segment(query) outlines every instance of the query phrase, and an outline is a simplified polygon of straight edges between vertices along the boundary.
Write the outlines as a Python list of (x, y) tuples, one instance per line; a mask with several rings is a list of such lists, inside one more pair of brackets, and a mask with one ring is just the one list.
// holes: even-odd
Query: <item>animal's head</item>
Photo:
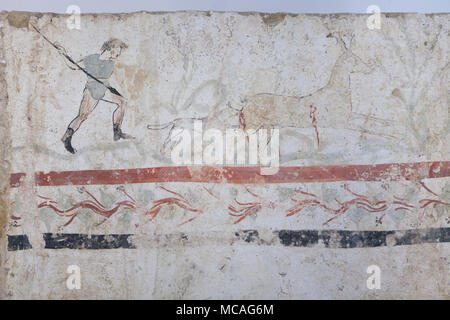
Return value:
[(354, 34), (349, 32), (333, 32), (329, 34), (329, 37), (334, 38), (341, 49), (342, 54), (340, 56), (337, 61), (337, 67), (345, 72), (352, 73), (369, 73), (373, 71), (373, 66), (366, 62), (365, 62), (357, 55), (352, 51), (352, 46), (354, 43)]
[(349, 50), (348, 50), (341, 56), (340, 61), (342, 65), (341, 67), (347, 71), (349, 73), (362, 73), (367, 74), (373, 71), (373, 66), (372, 66), (368, 63), (364, 62), (361, 58)]

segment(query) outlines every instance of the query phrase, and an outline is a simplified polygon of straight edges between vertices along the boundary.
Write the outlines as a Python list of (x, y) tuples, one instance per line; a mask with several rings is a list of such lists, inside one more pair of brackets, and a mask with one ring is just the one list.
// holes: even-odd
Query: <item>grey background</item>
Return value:
[(248, 11), (271, 12), (314, 13), (340, 13), (344, 12), (355, 13), (366, 13), (366, 8), (370, 5), (376, 5), (380, 7), (381, 12), (412, 12), (427, 13), (450, 12), (450, 0), (158, 0), (77, 0), (0, 0), (0, 10), (8, 10), (64, 13), (69, 5), (78, 5), (83, 13), (111, 13), (140, 11), (144, 10), (149, 11), (205, 10), (226, 11)]

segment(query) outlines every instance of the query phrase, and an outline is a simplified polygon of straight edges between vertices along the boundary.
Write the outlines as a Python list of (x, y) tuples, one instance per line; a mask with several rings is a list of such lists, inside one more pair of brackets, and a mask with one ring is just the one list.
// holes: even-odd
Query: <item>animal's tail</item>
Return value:
[(174, 125), (176, 120), (174, 120), (169, 122), (161, 124), (149, 124), (147, 125), (147, 129), (152, 130), (162, 130), (169, 127)]
[(198, 117), (186, 118), (177, 118), (169, 122), (168, 122), (161, 124), (149, 124), (147, 125), (147, 129), (152, 130), (161, 130), (166, 128), (171, 127), (173, 128), (177, 123), (188, 120), (192, 121), (197, 120), (204, 121), (202, 120), (207, 120), (208, 117), (206, 116), (202, 117)]

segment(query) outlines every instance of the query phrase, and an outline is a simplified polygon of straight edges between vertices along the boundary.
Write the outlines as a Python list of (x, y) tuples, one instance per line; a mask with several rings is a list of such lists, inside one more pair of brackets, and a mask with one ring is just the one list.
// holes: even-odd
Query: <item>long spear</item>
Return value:
[(80, 70), (84, 72), (86, 75), (99, 83), (103, 85), (112, 93), (121, 97), (123, 97), (116, 89), (108, 85), (107, 85), (98, 79), (87, 71), (71, 58), (66, 52), (62, 51), (60, 46), (58, 46), (53, 42), (48, 39), (37, 27), (32, 24), (31, 23), (32, 26), (35, 30), (37, 32), (50, 44), (63, 56)]

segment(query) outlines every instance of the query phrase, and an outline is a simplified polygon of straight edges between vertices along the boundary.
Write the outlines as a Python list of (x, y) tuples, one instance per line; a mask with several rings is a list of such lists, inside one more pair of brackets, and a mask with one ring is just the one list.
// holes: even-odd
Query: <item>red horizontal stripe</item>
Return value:
[[(296, 183), (319, 182), (352, 181), (378, 181), (419, 180), (427, 178), (441, 178), (450, 176), (450, 161), (440, 161), (436, 162), (398, 163), (367, 165), (348, 165), (312, 166), (280, 167), (278, 172), (273, 175), (261, 175), (259, 167), (238, 167), (226, 166), (222, 167), (200, 166), (160, 167), (135, 169), (89, 170), (50, 172), (35, 172), (35, 185), (40, 186), (86, 185), (109, 185), (166, 182), (193, 182), (216, 183), (246, 184), (271, 183)], [(15, 173), (11, 175), (10, 182), (11, 187), (19, 187), (21, 180), (25, 177), (25, 173)]]

